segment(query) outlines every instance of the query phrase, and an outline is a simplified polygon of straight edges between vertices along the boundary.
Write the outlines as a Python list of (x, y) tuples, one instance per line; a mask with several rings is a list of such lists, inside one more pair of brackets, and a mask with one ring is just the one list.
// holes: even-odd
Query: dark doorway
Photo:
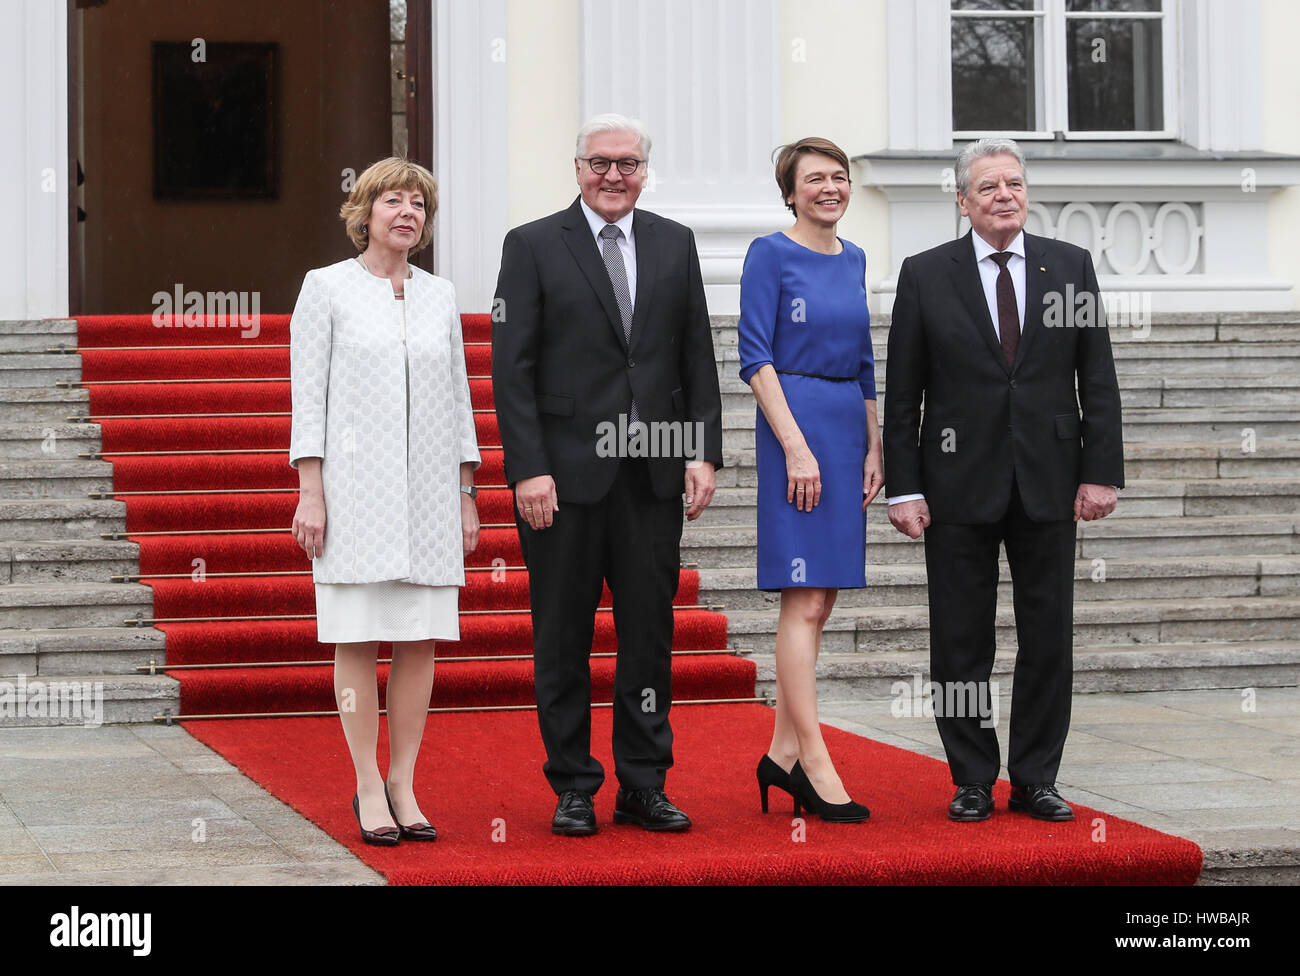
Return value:
[[(176, 0), (70, 0), (70, 173), (84, 172), (84, 185), (70, 187), (70, 293), (72, 314), (151, 312), (155, 292), (175, 290), (259, 292), (262, 312), (290, 312), (305, 271), (354, 254), (337, 214), (352, 180), (369, 164), (405, 147), (411, 158), (428, 167), (432, 162), (431, 101), (431, 65), (432, 0)], [(247, 44), (275, 44), (277, 52), (273, 106), (278, 143), (274, 195), (259, 199), (157, 198), (154, 185), (154, 77), (151, 65), (153, 42), (186, 42), (196, 58)]]

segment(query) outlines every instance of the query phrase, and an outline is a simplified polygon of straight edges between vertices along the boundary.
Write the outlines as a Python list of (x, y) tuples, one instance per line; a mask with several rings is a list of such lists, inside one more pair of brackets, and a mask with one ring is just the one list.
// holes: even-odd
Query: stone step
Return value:
[(89, 390), (79, 387), (43, 388), (11, 387), (0, 387), (0, 423), (67, 423), (74, 417), (80, 418), (89, 413)]
[(36, 320), (14, 320), (0, 321), (0, 354), (19, 352), (43, 352), (52, 347), (74, 348), (77, 340), (77, 327), (74, 319), (40, 319)]
[(106, 582), (114, 575), (136, 574), (139, 570), (139, 546), (130, 540), (89, 540), (21, 541), (0, 543), (0, 583)]
[(72, 499), (0, 499), (0, 542), (43, 540), (85, 540), (98, 538), (101, 533), (124, 532), (126, 508), (125, 502), (114, 500)]
[(1125, 444), (1125, 472), (1127, 480), (1164, 479), (1262, 478), (1269, 479), (1300, 478), (1300, 441), (1257, 438), (1253, 444), (1240, 441), (1211, 443), (1190, 441), (1134, 442)]
[(111, 492), (113, 485), (113, 465), (108, 461), (84, 459), (6, 460), (0, 470), (0, 499), (75, 498), (97, 492)]
[(0, 676), (97, 674), (102, 675), (133, 675), (135, 668), (165, 661), (165, 633), (153, 627), (117, 626), (0, 629)]
[(0, 629), (107, 627), (122, 626), (125, 620), (138, 616), (147, 618), (153, 615), (153, 589), (144, 584), (57, 581), (53, 582), (14, 583), (0, 587)]
[(1244, 404), (1261, 407), (1300, 407), (1300, 375), (1265, 374), (1226, 376), (1218, 383), (1210, 385), (1198, 379), (1143, 376), (1126, 377), (1127, 386), (1122, 386), (1123, 403), (1128, 407), (1130, 393), (1149, 402), (1133, 402), (1132, 406), (1181, 408), (1186, 407), (1240, 407)]
[(1124, 440), (1139, 442), (1165, 442), (1176, 440), (1200, 442), (1217, 441), (1241, 446), (1260, 439), (1300, 441), (1300, 401), (1293, 405), (1270, 407), (1254, 404), (1248, 409), (1225, 407), (1147, 407), (1125, 408), (1123, 412)]
[(109, 675), (92, 673), (0, 679), (23, 714), (5, 718), (5, 727), (64, 726), (94, 726), (102, 724), (137, 724), (155, 722), (160, 716), (177, 714), (179, 710), (179, 682), (165, 674)]
[[(1191, 556), (1150, 559), (1113, 559), (1077, 560), (1075, 570), (1075, 603), (1089, 601), (1250, 596), (1300, 596), (1300, 555), (1271, 556)], [(839, 590), (836, 607), (894, 607), (920, 605), (927, 603), (926, 574), (923, 564), (869, 564), (866, 568), (867, 588)], [(700, 569), (700, 603), (722, 606), (727, 612), (779, 607), (780, 593), (756, 590), (756, 571), (752, 568)], [(999, 602), (1008, 605), (1012, 597), (1011, 575), (1004, 554), (1000, 565)]]
[[(1185, 599), (1159, 600), (1149, 599), (1078, 602), (1074, 609), (1074, 632), (1077, 645), (1148, 645), (1210, 641), (1291, 641), (1300, 633), (1300, 597), (1212, 597), (1189, 601)], [(836, 607), (823, 630), (822, 653), (920, 651), (928, 649), (928, 607), (920, 605), (908, 607)], [(778, 612), (775, 608), (728, 612), (729, 646), (773, 653)], [(999, 649), (1014, 649), (1016, 640), (1012, 608), (1004, 603), (997, 608), (996, 639)]]
[(15, 353), (0, 354), (0, 388), (52, 388), (59, 382), (79, 382), (81, 378), (81, 357), (75, 354), (25, 353)]
[(76, 460), (79, 454), (98, 450), (101, 444), (100, 425), (83, 423), (0, 423), (0, 459), (63, 459)]
[[(1073, 686), (1075, 693), (1138, 692), (1199, 689), (1222, 689), (1295, 686), (1300, 678), (1300, 640), (1170, 643), (1121, 647), (1099, 645), (1074, 647)], [(825, 701), (844, 700), (892, 699), (900, 703), (897, 718), (934, 721), (915, 709), (918, 686), (924, 695), (930, 676), (929, 651), (924, 650), (886, 653), (821, 653), (817, 663), (819, 698)], [(758, 695), (775, 699), (775, 656), (769, 652), (747, 655), (756, 663)], [(1002, 696), (1013, 689), (1014, 648), (1002, 648), (995, 655), (992, 676)]]
[[(1082, 559), (1120, 559), (1220, 555), (1284, 555), (1300, 553), (1300, 517), (1273, 514), (1202, 517), (1183, 516), (1110, 518), (1078, 524), (1076, 556)], [(756, 528), (752, 525), (730, 525), (709, 523), (710, 513), (706, 512), (700, 522), (688, 523), (683, 532), (681, 549), (683, 561), (706, 569), (753, 568), (755, 564)], [(868, 513), (866, 548), (868, 560), (874, 564), (924, 564), (923, 542), (905, 537), (890, 525), (884, 512), (876, 512), (875, 503)]]
[(1101, 557), (1105, 559), (1209, 554), (1222, 555), (1276, 555), (1300, 552), (1300, 519), (1287, 515), (1265, 514), (1214, 516), (1184, 516), (1120, 519), (1108, 518), (1078, 524), (1078, 556), (1089, 559)]

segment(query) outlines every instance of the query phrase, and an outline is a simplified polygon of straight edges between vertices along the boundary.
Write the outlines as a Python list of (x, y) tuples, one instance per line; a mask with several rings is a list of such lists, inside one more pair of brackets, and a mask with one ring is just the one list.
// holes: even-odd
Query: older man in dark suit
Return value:
[(603, 768), (590, 752), (590, 658), (596, 609), (605, 581), (610, 588), (619, 645), (613, 704), (613, 749), (619, 785), (613, 819), (652, 830), (685, 830), (691, 822), (664, 794), (666, 770), (672, 765), (671, 696), (672, 603), (677, 589), (682, 518), (696, 519), (711, 501), (721, 457), (721, 402), (708, 315), (694, 236), (689, 228), (635, 207), (645, 180), (651, 140), (636, 120), (609, 114), (589, 121), (579, 133), (574, 165), (580, 196), (563, 211), (511, 230), (504, 241), (493, 332), (493, 384), (508, 481), (514, 489), (519, 537), (529, 572), (538, 717), (547, 757), (545, 773), (558, 798), (551, 829), (566, 836), (597, 831), (593, 796), (603, 782)]
[(886, 485), (891, 523), (913, 539), (924, 533), (930, 610), (931, 678), (945, 700), (935, 703), (936, 719), (957, 790), (948, 812), (952, 820), (986, 820), (993, 810), (992, 787), (1001, 766), (997, 736), (987, 708), (994, 655), (999, 543), (1004, 543), (1011, 572), (1018, 641), (1007, 764), (1012, 788), (1010, 807), (1044, 820), (1073, 820), (1073, 812), (1054, 787), (1069, 723), (1072, 680), (1072, 619), (1076, 522), (1104, 517), (1114, 510), (1123, 478), (1120, 396), (1096, 278), (1089, 252), (1070, 244), (1024, 233), (1028, 205), (1024, 158), (1011, 139), (982, 139), (964, 148), (957, 164), (957, 201), (973, 232), (903, 261), (890, 325), (884, 434)]

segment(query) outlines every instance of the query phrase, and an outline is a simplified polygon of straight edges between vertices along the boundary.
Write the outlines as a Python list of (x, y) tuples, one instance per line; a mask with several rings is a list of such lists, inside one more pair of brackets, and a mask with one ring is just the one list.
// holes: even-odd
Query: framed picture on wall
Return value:
[(155, 199), (274, 199), (278, 197), (278, 45), (274, 43), (239, 42), (207, 42), (198, 39), (178, 42), (154, 41), (152, 47), (153, 109), (153, 191)]

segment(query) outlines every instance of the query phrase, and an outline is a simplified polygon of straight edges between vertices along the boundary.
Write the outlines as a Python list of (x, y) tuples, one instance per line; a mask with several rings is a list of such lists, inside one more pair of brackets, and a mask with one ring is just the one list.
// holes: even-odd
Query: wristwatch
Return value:
[(462, 483), (459, 487), (461, 492), (468, 495), (472, 498), (476, 499), (477, 493), (477, 488), (474, 484), (467, 485)]

